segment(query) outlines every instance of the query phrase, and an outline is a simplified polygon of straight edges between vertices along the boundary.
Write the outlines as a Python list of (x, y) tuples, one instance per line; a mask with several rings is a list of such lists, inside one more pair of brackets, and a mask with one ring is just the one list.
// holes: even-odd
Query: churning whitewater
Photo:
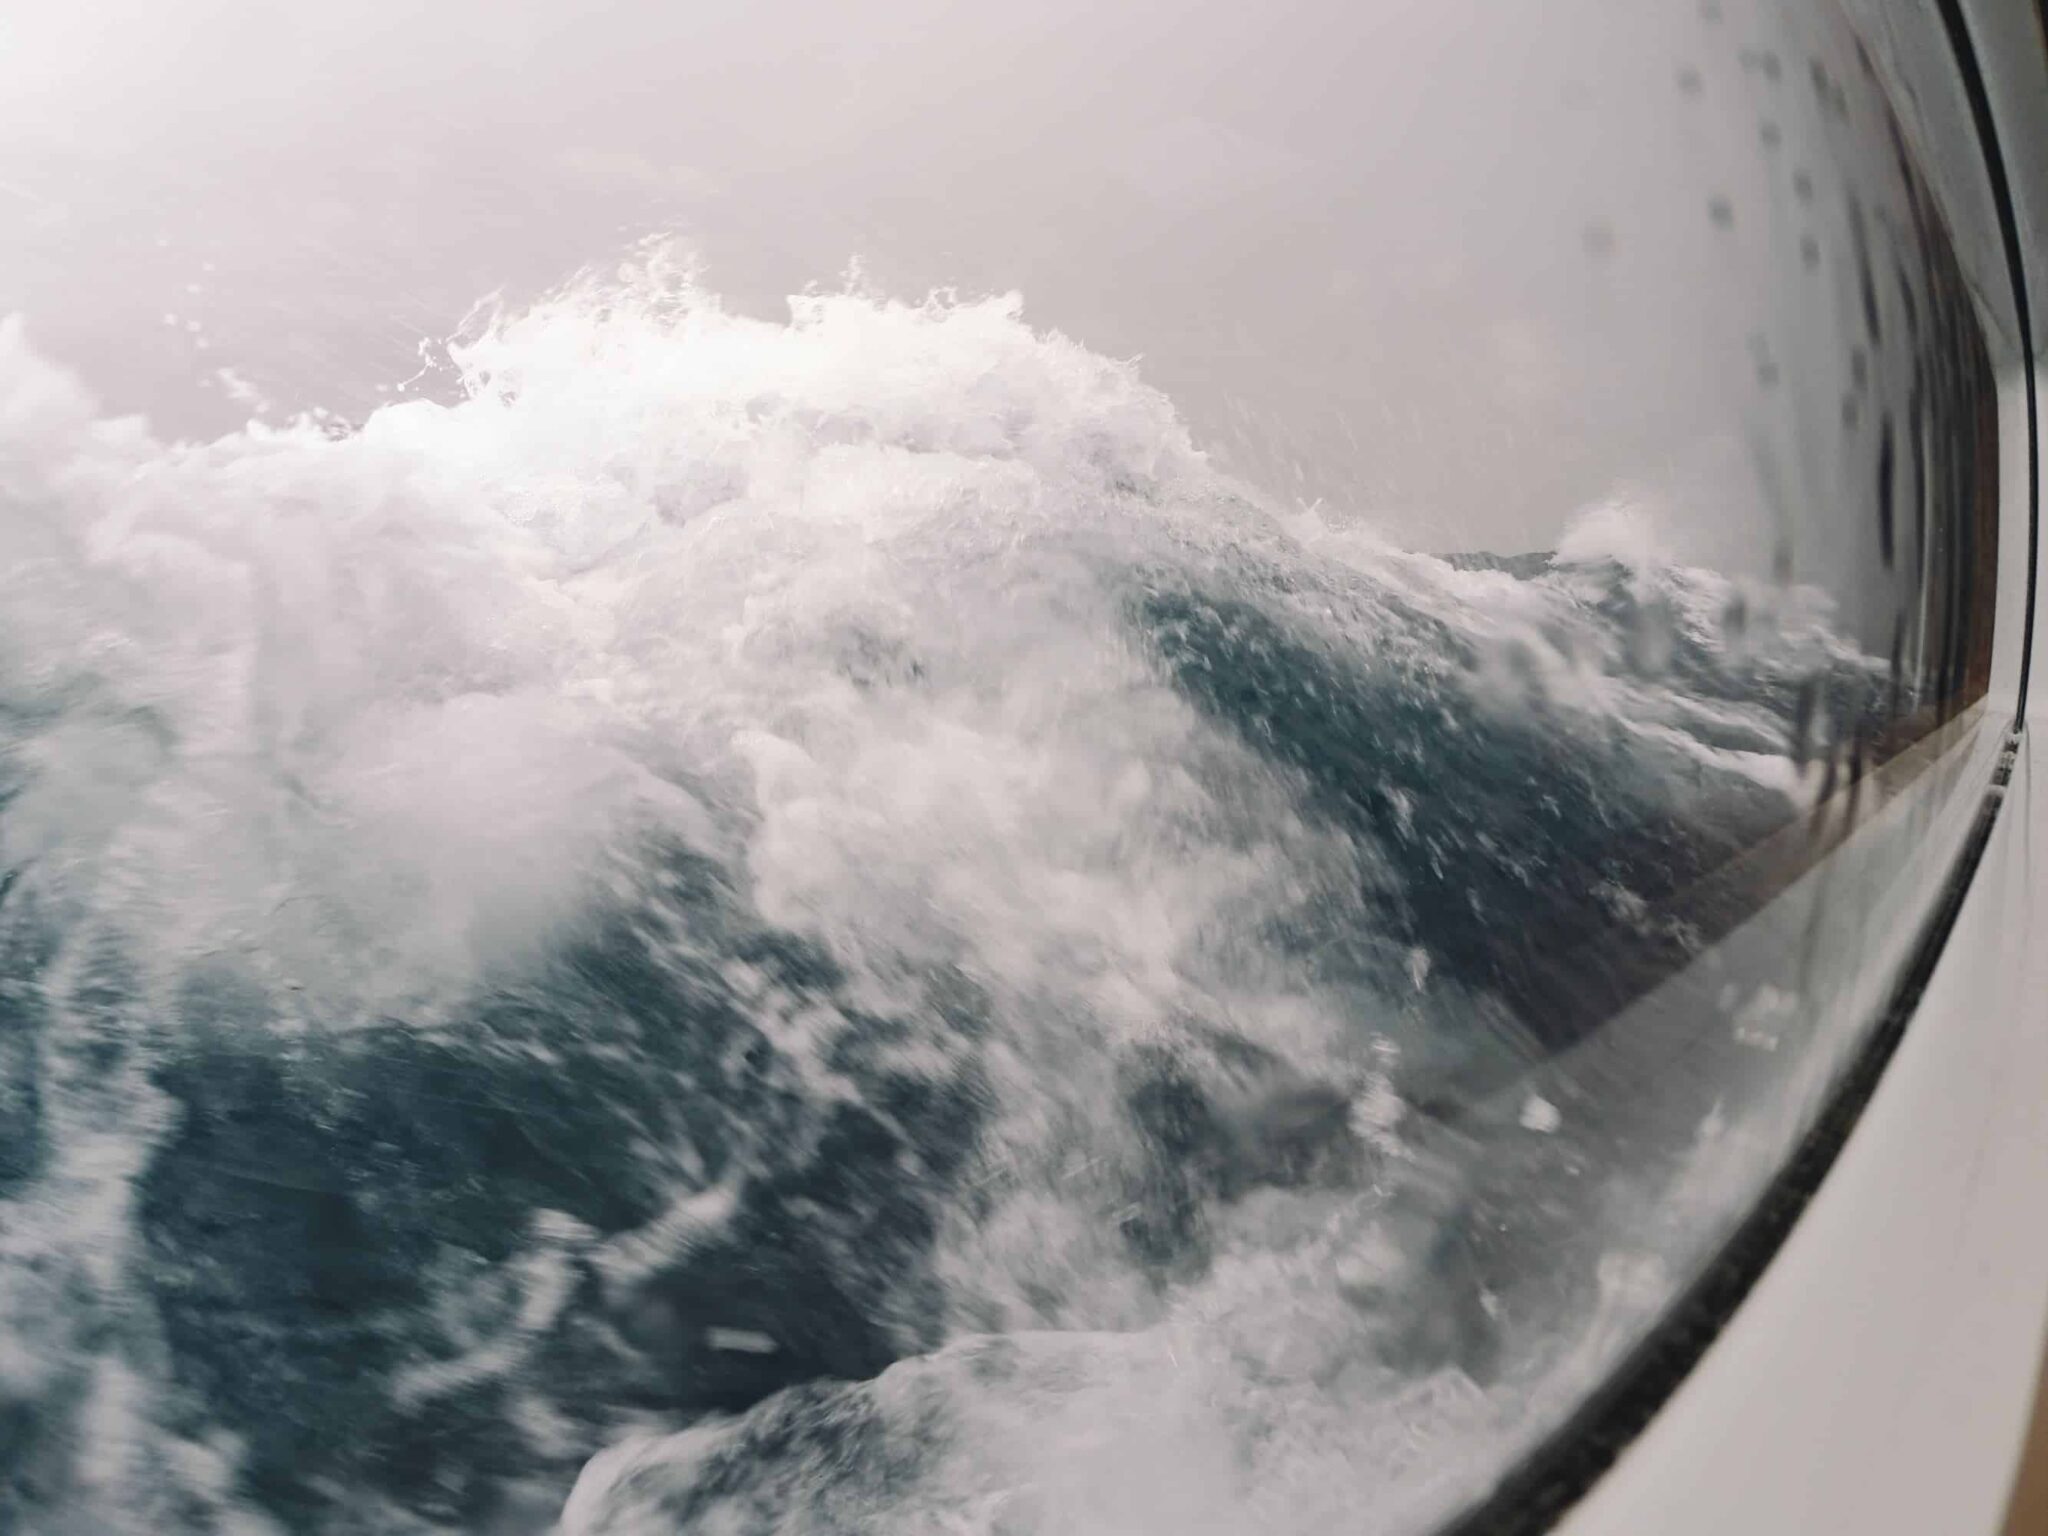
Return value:
[(1508, 1230), (1589, 1230), (1588, 1209), (1550, 1196), (1571, 1147), (1571, 1111), (1513, 1091), (1515, 1066), (1570, 1044), (1555, 957), (1598, 932), (1689, 945), (1657, 904), (1792, 816), (1824, 736), (1847, 731), (1882, 674), (1830, 631), (1823, 599), (1660, 564), (1650, 510), (1596, 508), (1549, 558), (1437, 560), (1259, 498), (1216, 472), (1139, 370), (1027, 325), (1018, 302), (810, 294), (779, 324), (730, 315), (656, 252), (615, 278), (584, 281), (453, 346), (460, 397), (180, 444), (114, 418), (7, 322), (0, 353), (0, 1526), (25, 1532), (430, 1533), (1406, 1531), (1458, 1502), (1568, 1375), (1588, 1331), (1665, 1283), (1618, 1239), (1510, 1263)]

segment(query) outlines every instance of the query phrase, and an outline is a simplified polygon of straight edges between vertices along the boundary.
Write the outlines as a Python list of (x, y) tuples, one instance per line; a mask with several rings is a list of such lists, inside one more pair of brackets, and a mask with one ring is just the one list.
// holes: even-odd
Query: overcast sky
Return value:
[(1703, 556), (1756, 567), (1774, 535), (1757, 479), (1759, 417), (1758, 350), (1812, 351), (1832, 312), (1799, 270), (1791, 171), (1806, 168), (1828, 194), (1829, 149), (1796, 79), (1799, 43), (1750, 0), (1321, 0), (1279, 7), (1191, 0), (647, 0), (613, 5), (490, 0), (279, 6), (267, 0), (90, 0), (0, 15), (0, 310), (23, 309), (38, 344), (81, 369), (106, 400), (183, 434), (221, 430), (248, 414), (250, 399), (360, 413), (484, 292), (530, 293), (656, 229), (685, 233), (707, 258), (709, 285), (756, 314), (859, 257), (876, 284), (911, 297), (936, 284), (1024, 292), (1029, 318), (1141, 364), (1222, 460), (1276, 496), (1314, 498), (1422, 548), (1546, 548), (1579, 505), (1631, 484), (1675, 488)]

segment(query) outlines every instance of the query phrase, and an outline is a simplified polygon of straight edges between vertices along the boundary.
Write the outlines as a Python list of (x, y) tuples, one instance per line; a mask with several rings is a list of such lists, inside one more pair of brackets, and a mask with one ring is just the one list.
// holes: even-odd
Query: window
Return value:
[(449, 5), (293, 12), (197, 0), (16, 20), (1, 79), (0, 660), (0, 1524), (169, 1532), (1331, 1532), (1417, 1533), (1547, 1512), (1526, 1470), (1641, 1382), (1646, 1343), (1691, 1303), (1874, 1044), (1981, 811), (2015, 692), (2011, 274), (1937, 20), (1760, 1), (1313, 4), (1285, 14), (1177, 5)]

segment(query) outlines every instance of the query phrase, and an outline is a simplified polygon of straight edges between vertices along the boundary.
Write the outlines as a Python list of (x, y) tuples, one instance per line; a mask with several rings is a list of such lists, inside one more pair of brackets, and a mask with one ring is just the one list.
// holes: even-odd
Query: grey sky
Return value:
[(1273, 7), (1163, 0), (872, 0), (579, 4), (513, 0), (284, 7), (247, 0), (94, 0), (75, 8), (21, 5), (0, 22), (0, 307), (25, 311), (38, 344), (81, 369), (114, 408), (144, 409), (171, 432), (219, 431), (247, 414), (234, 379), (279, 407), (362, 411), (486, 290), (529, 293), (657, 228), (690, 236), (734, 307), (773, 315), (785, 293), (838, 275), (853, 256), (889, 291), (1022, 289), (1030, 318), (1142, 364), (1224, 462), (1276, 495), (1316, 498), (1426, 549), (1546, 547), (1576, 507), (1628, 483), (1673, 488), (1702, 557), (1755, 566), (1770, 529), (1756, 480), (1757, 347), (1798, 310), (1787, 167), (1826, 161), (1755, 60), (1781, 29), (1743, 0), (1323, 0)]

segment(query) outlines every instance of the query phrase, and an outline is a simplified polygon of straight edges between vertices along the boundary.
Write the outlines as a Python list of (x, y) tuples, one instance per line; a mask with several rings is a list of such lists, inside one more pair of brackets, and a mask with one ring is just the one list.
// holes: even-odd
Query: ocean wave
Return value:
[(1680, 960), (1699, 947), (1667, 901), (1794, 816), (1833, 750), (1886, 708), (1881, 670), (1832, 631), (1825, 598), (1660, 563), (1646, 512), (1594, 508), (1552, 557), (1451, 561), (1390, 549), (1360, 525), (1272, 506), (1214, 469), (1139, 370), (1027, 325), (1018, 300), (806, 294), (781, 324), (729, 315), (660, 247), (453, 344), (460, 396), (181, 444), (100, 414), (85, 387), (0, 329), (0, 1184), (0, 1508), (22, 1529), (292, 1532), (808, 1530), (1407, 1530), (1456, 1503), (1569, 1376), (1609, 1296), (1656, 1287), (1592, 1238), (1524, 1296), (1467, 1216), (1479, 1127), (1442, 1113), (1449, 1085), (1502, 1081), (1598, 1022), (1557, 963), (1619, 934)]

